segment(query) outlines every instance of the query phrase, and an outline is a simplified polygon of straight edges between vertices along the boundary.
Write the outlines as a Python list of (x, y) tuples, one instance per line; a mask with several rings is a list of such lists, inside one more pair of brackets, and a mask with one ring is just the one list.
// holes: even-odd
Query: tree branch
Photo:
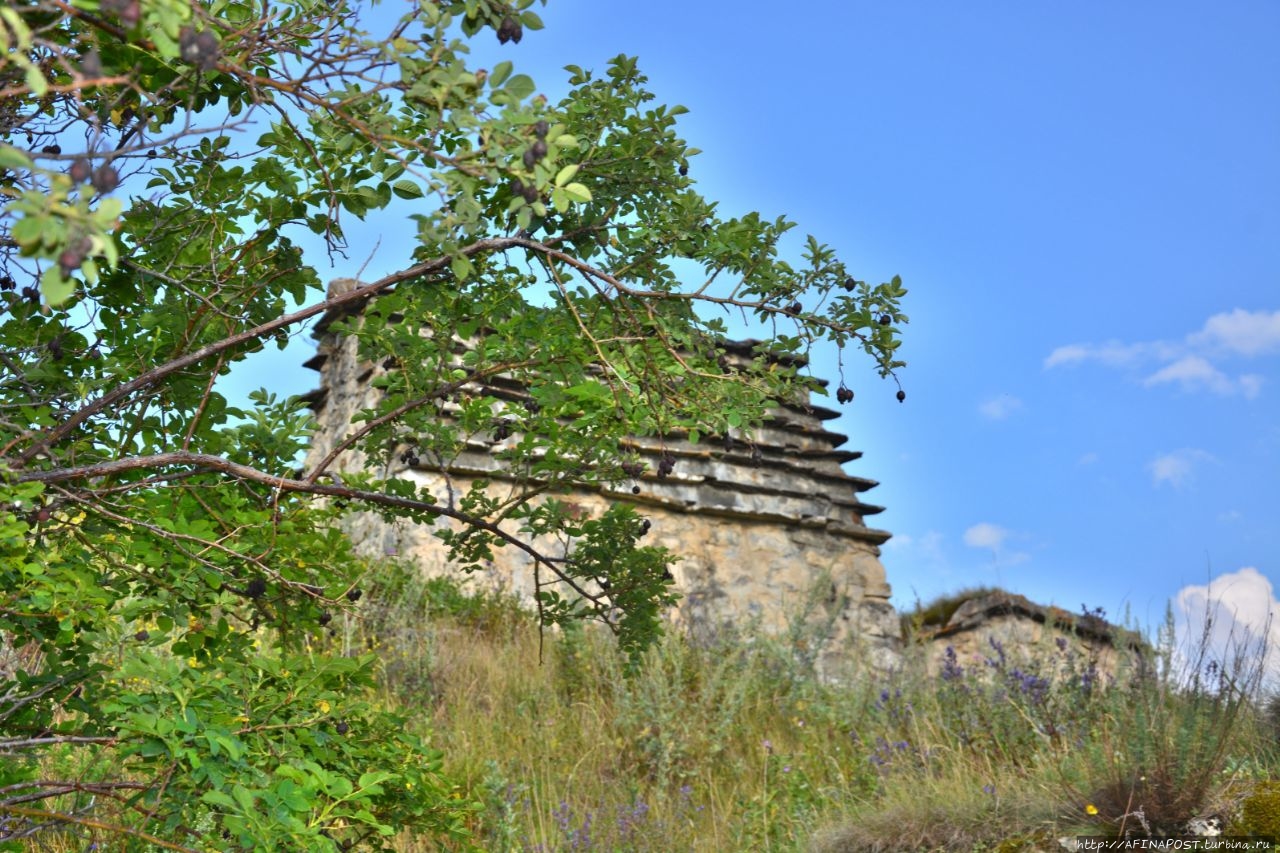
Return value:
[[(558, 568), (555, 559), (544, 554), (520, 538), (500, 528), (497, 524), (439, 504), (377, 492), (351, 488), (341, 485), (324, 485), (268, 473), (215, 455), (184, 452), (170, 452), (117, 460), (85, 466), (18, 473), (15, 479), (19, 482), (59, 483), (117, 475), (133, 471), (158, 469), (173, 466), (187, 466), (209, 471), (217, 471), (245, 481), (257, 483), (284, 492), (311, 494), (356, 501), (454, 519), (472, 528), (483, 530), (526, 553), (538, 564), (546, 566), (577, 593), (591, 600), (597, 598)], [(190, 471), (181, 470), (172, 472), (174, 477), (189, 477)], [(149, 477), (150, 483), (165, 477)]]

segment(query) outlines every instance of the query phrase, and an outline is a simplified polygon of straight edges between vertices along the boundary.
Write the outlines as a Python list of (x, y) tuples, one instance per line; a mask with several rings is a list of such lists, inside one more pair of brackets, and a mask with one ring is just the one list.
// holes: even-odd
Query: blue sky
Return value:
[[(1280, 582), (1280, 79), (1280, 5), (1273, 3), (762, 3), (555, 0), (539, 11), (548, 27), (504, 48), (483, 38), (476, 65), (510, 58), (554, 99), (564, 91), (565, 63), (600, 69), (617, 53), (637, 55), (660, 101), (689, 106), (680, 131), (701, 150), (690, 173), (724, 213), (784, 214), (797, 221), (795, 255), (806, 232), (834, 246), (862, 279), (882, 281), (898, 273), (908, 288), (903, 405), (861, 362), (848, 375), (858, 397), (836, 425), (865, 456), (848, 470), (882, 482), (867, 498), (887, 509), (867, 522), (895, 533), (882, 556), (898, 606), (970, 585), (995, 584), (1068, 609), (1100, 606), (1117, 618), (1127, 605), (1145, 626), (1160, 622), (1168, 600), (1232, 599), (1245, 621), (1260, 625), (1275, 608), (1273, 585)], [(398, 269), (394, 233), (351, 224), (354, 247), (385, 238), (365, 275)], [(273, 361), (283, 392), (307, 389), (315, 378), (286, 368), (302, 360), (292, 349)], [(333, 273), (353, 275), (367, 257), (353, 255)], [(819, 358), (814, 371), (831, 376), (833, 363)]]

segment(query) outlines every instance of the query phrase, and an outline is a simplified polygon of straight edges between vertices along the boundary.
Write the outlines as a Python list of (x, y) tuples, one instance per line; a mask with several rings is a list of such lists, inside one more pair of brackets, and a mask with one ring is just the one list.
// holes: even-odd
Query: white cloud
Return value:
[(920, 569), (946, 572), (950, 566), (944, 547), (945, 537), (939, 531), (930, 530), (919, 536), (901, 533), (897, 533), (882, 546), (883, 550), (891, 554), (894, 562), (899, 565), (908, 565)]
[(1153, 487), (1166, 483), (1176, 489), (1189, 485), (1193, 478), (1195, 466), (1200, 462), (1212, 460), (1213, 456), (1202, 450), (1191, 448), (1183, 448), (1155, 458), (1148, 466), (1152, 476)]
[(990, 398), (981, 403), (978, 408), (981, 415), (990, 420), (1001, 420), (1005, 419), (1022, 408), (1024, 403), (1018, 398), (1008, 394)]
[(1261, 375), (1255, 374), (1246, 374), (1241, 376), (1236, 380), (1241, 392), (1246, 398), (1251, 399), (1257, 397), (1260, 392), (1264, 379)]
[(1005, 544), (1009, 539), (1022, 536), (993, 523), (983, 522), (974, 525), (965, 530), (962, 539), (967, 546), (991, 551), (992, 563), (1008, 566), (1017, 565), (1031, 560), (1031, 555), (1025, 552), (1004, 550)]
[(1192, 345), (1218, 348), (1246, 356), (1254, 356), (1280, 351), (1280, 309), (1273, 312), (1262, 311), (1250, 312), (1238, 308), (1228, 313), (1216, 314), (1209, 318), (1201, 331), (1189, 336), (1188, 340)]
[(1280, 643), (1280, 608), (1272, 582), (1255, 567), (1246, 567), (1211, 579), (1207, 585), (1189, 585), (1179, 591), (1173, 600), (1178, 647), (1174, 651), (1184, 666), (1196, 661), (1211, 662), (1231, 676), (1234, 664), (1263, 665), (1263, 656), (1269, 659), (1265, 676), (1274, 684), (1280, 670), (1275, 665), (1280, 659), (1270, 652)]
[(1149, 388), (1173, 383), (1188, 391), (1207, 391), (1224, 396), (1237, 395), (1252, 399), (1260, 394), (1265, 377), (1257, 373), (1245, 373), (1232, 377), (1219, 366), (1218, 361), (1228, 358), (1255, 358), (1280, 352), (1280, 311), (1248, 311), (1239, 308), (1208, 317), (1201, 330), (1186, 335), (1179, 341), (1161, 340), (1129, 343), (1113, 340), (1102, 343), (1077, 343), (1056, 347), (1044, 361), (1044, 369), (1094, 362), (1113, 368), (1131, 371), (1151, 370), (1141, 382)]
[(963, 534), (963, 541), (967, 546), (979, 548), (998, 549), (1009, 536), (1009, 531), (995, 524), (984, 522), (969, 527)]
[(1248, 398), (1256, 397), (1260, 390), (1262, 378), (1255, 374), (1248, 374), (1233, 380), (1216, 368), (1201, 356), (1188, 355), (1166, 366), (1145, 379), (1143, 384), (1148, 387), (1159, 384), (1175, 382), (1181, 384), (1184, 390), (1194, 390), (1203, 387), (1215, 393), (1226, 396), (1239, 393)]
[(1126, 344), (1116, 340), (1112, 340), (1102, 344), (1072, 344), (1056, 348), (1045, 360), (1045, 368), (1091, 361), (1096, 361), (1112, 367), (1125, 367), (1153, 358), (1158, 358), (1168, 349), (1168, 345), (1160, 342)]
[(942, 534), (936, 531), (929, 531), (917, 538), (909, 534), (901, 533), (896, 533), (885, 543), (883, 547), (890, 550), (925, 552), (932, 556), (940, 556), (942, 552), (941, 546), (943, 538)]

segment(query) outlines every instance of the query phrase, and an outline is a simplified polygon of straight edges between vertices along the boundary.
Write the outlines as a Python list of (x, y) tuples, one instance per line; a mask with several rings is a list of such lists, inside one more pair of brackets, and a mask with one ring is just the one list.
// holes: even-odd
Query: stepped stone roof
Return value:
[[(685, 434), (674, 434), (658, 439), (631, 439), (630, 446), (647, 464), (645, 474), (635, 483), (641, 490), (634, 494), (632, 486), (600, 488), (602, 495), (639, 504), (658, 505), (673, 511), (774, 521), (824, 530), (828, 533), (878, 546), (892, 537), (889, 532), (866, 526), (864, 518), (883, 512), (883, 507), (862, 501), (861, 494), (879, 485), (876, 481), (848, 474), (841, 465), (860, 458), (861, 452), (842, 449), (849, 436), (826, 429), (823, 424), (841, 413), (821, 406), (790, 404), (776, 408), (750, 442), (729, 438), (707, 438), (694, 445)], [(491, 452), (503, 442), (473, 440), (449, 468), (453, 475), (498, 478), (504, 474)], [(303, 365), (326, 375), (326, 365), (336, 352), (337, 343), (325, 332), (333, 317), (326, 317), (317, 328), (318, 353)], [(517, 383), (499, 378), (485, 384), (485, 394), (517, 401), (527, 396)], [(305, 397), (313, 410), (322, 415), (335, 382), (329, 379)], [(731, 357), (750, 358), (760, 341), (746, 340), (720, 343)], [(676, 460), (675, 470), (663, 479), (655, 476), (656, 460), (664, 451)], [(357, 383), (367, 383), (377, 368), (366, 363), (355, 378)]]

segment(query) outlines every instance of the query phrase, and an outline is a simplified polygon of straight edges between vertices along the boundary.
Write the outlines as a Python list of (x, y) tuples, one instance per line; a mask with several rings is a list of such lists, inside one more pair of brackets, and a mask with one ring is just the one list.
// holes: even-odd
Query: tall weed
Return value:
[[(1246, 771), (1253, 779), (1277, 774), (1273, 726), (1254, 701), (1256, 679), (1246, 654), (1228, 662), (1204, 660), (1197, 678), (1177, 675), (1169, 661), (1120, 673), (1113, 684), (1104, 679), (1091, 656), (1052, 640), (1025, 657), (994, 643), (983, 661), (962, 666), (954, 657), (938, 671), (926, 666), (924, 649), (910, 648), (894, 673), (866, 673), (844, 684), (826, 683), (814, 673), (813, 649), (822, 647), (821, 622), (799, 613), (792, 631), (770, 637), (749, 625), (696, 642), (675, 633), (665, 638), (631, 671), (606, 632), (587, 629), (540, 635), (531, 617), (503, 596), (470, 596), (435, 582), (383, 587), (393, 595), (370, 602), (377, 615), (355, 628), (385, 650), (388, 701), (412, 713), (446, 756), (446, 770), (486, 806), (471, 826), (477, 846), (495, 851), (879, 851), (1052, 849), (1058, 834), (1162, 832), (1208, 810), (1232, 807), (1231, 786)], [(401, 847), (410, 853), (440, 849), (432, 840), (405, 838)]]

